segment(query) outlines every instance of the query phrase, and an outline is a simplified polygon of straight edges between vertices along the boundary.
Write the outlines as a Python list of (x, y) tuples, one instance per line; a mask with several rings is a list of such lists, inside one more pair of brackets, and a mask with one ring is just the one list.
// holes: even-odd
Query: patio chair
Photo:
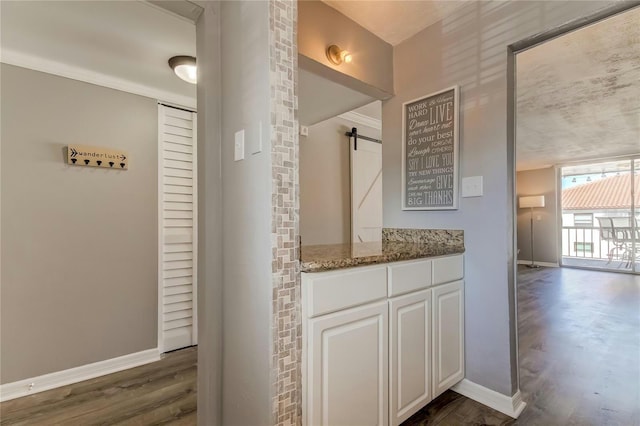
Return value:
[(597, 217), (600, 227), (600, 236), (603, 241), (607, 241), (614, 246), (608, 251), (608, 265), (613, 259), (615, 253), (617, 257), (624, 260), (630, 257), (628, 246), (631, 240), (630, 230), (631, 230), (629, 217)]

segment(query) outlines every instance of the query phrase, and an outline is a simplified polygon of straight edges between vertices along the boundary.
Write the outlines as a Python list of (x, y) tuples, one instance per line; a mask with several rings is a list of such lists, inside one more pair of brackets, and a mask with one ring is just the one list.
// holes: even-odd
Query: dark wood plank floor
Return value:
[(521, 392), (528, 405), (517, 421), (451, 391), (445, 393), (404, 423), (405, 426), (430, 425), (608, 425), (631, 426), (640, 425), (640, 276), (564, 268), (550, 268), (532, 269), (521, 267), (518, 274), (518, 302), (520, 377)]
[(538, 271), (524, 268), (519, 274), (518, 303), (521, 390), (528, 406), (519, 418), (519, 424), (606, 425), (640, 425), (640, 276), (625, 274), (564, 268), (544, 268)]
[[(601, 425), (640, 426), (640, 276), (559, 268), (523, 269), (519, 270), (518, 289), (519, 333), (521, 388), (527, 407), (517, 421), (454, 392), (447, 391), (406, 422), (405, 426), (432, 425)], [(153, 425), (157, 424), (196, 425), (196, 350), (192, 348), (171, 353), (157, 363), (18, 399), (0, 404), (1, 425)]]
[(189, 348), (166, 355), (162, 360), (139, 367), (48, 391), (9, 401), (0, 404), (0, 425), (40, 425), (44, 426), (59, 425), (153, 425), (170, 424), (175, 426), (196, 424), (196, 394), (197, 352), (196, 348)]

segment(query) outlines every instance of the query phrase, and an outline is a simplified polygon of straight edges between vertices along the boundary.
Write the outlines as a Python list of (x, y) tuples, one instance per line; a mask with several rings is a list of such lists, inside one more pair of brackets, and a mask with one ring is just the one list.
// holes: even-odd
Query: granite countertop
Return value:
[(318, 272), (372, 264), (376, 264), (463, 253), (465, 248), (463, 244), (452, 245), (443, 243), (442, 241), (428, 242), (394, 241), (383, 240), (382, 242), (346, 244), (301, 246), (301, 272)]

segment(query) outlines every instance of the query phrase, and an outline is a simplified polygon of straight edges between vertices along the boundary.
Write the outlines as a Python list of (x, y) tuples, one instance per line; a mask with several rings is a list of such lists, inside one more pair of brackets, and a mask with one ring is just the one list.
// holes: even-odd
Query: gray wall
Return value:
[[(223, 237), (223, 386), (222, 425), (259, 425), (271, 423), (271, 386), (270, 381), (272, 300), (271, 239), (271, 217), (272, 183), (270, 147), (269, 2), (259, 1), (224, 1), (221, 6), (221, 109)], [(233, 162), (235, 132), (245, 128), (245, 161)], [(251, 153), (258, 140), (260, 122), (263, 127), (262, 153)]]
[[(558, 264), (558, 234), (557, 211), (557, 188), (556, 170), (553, 166), (548, 168), (518, 172), (516, 176), (516, 187), (517, 197), (533, 195), (545, 195), (545, 208), (534, 208), (534, 261)], [(523, 209), (517, 208), (517, 248), (519, 249), (518, 260), (531, 261), (530, 218), (531, 218), (530, 209)]]
[(220, 149), (220, 89), (220, 3), (207, 1), (202, 3), (203, 11), (196, 26), (198, 69), (197, 97), (198, 101), (198, 246), (198, 310), (198, 406), (197, 413), (199, 425), (221, 425), (222, 385), (222, 319), (223, 315), (222, 294), (222, 201)]
[(300, 227), (303, 245), (347, 243), (351, 241), (350, 149), (349, 139), (344, 133), (356, 126), (360, 134), (375, 138), (380, 138), (380, 130), (352, 122), (338, 116), (309, 127), (309, 137), (300, 136)]
[[(2, 207), (2, 243), (1, 358), (2, 384), (157, 347), (157, 106), (155, 100), (4, 64), (1, 69), (2, 103), (1, 131), (2, 149), (1, 185)], [(124, 149), (130, 154), (130, 170), (122, 171), (65, 165), (63, 147), (74, 143)]]
[[(298, 47), (300, 67), (348, 87), (378, 99), (385, 99), (393, 94), (393, 47), (328, 5), (318, 0), (298, 1)], [(326, 57), (326, 47), (335, 44), (353, 54), (353, 61), (349, 64), (333, 65)]]
[[(512, 221), (513, 165), (509, 158), (511, 147), (507, 134), (507, 45), (595, 11), (612, 3), (590, 1), (536, 2), (471, 2), (446, 19), (431, 26), (394, 48), (394, 84), (397, 96), (383, 103), (383, 167), (384, 227), (449, 228), (465, 230), (465, 259), (466, 303), (465, 307), (466, 347), (466, 378), (505, 395), (512, 395), (517, 387), (517, 363), (513, 291), (513, 281), (509, 278), (513, 256)], [(401, 211), (401, 125), (402, 103), (453, 85), (459, 85), (461, 90), (460, 134), (460, 177), (484, 175), (484, 197), (462, 198), (458, 211), (437, 212)]]

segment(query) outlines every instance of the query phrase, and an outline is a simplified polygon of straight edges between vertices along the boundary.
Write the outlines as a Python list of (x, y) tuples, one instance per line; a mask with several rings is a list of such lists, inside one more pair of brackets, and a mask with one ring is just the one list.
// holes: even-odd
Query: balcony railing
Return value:
[(612, 261), (616, 260), (623, 261), (629, 261), (630, 251), (622, 248), (610, 239), (603, 238), (600, 228), (591, 226), (562, 226), (562, 257), (588, 259)]

